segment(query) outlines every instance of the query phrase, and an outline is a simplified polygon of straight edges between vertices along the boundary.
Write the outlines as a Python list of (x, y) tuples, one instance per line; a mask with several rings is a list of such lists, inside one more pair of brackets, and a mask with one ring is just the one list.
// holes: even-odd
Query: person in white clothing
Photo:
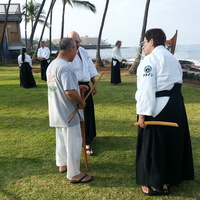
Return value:
[[(137, 72), (137, 89), (135, 97), (137, 102), (136, 105), (136, 110), (139, 122), (136, 155), (136, 183), (142, 186), (142, 192), (147, 195), (165, 195), (169, 194), (169, 187), (173, 185), (178, 185), (183, 180), (194, 180), (194, 174), (192, 152), (189, 128), (183, 98), (181, 91), (183, 69), (178, 61), (165, 47), (166, 36), (162, 29), (149, 29), (145, 34), (145, 38), (142, 49), (144, 50), (145, 56), (138, 67)], [(164, 121), (177, 123), (179, 127), (176, 127), (153, 125), (146, 126), (145, 121)]]
[(32, 60), (30, 56), (26, 53), (26, 48), (22, 48), (22, 52), (18, 57), (18, 64), (20, 68), (20, 86), (25, 88), (29, 88), (37, 86), (34, 78), (32, 72)]
[[(74, 71), (74, 72), (79, 82), (79, 84), (85, 85), (89, 87), (89, 91), (86, 91), (85, 96), (87, 95), (90, 90), (90, 86), (89, 84), (90, 82), (94, 85), (96, 81), (95, 78), (98, 74), (97, 70), (87, 52), (84, 48), (80, 46), (80, 38), (78, 33), (74, 31), (70, 31), (67, 36), (75, 40), (77, 48), (77, 54), (75, 58), (72, 63)], [(96, 128), (95, 121), (94, 106), (93, 97), (97, 92), (97, 87), (95, 87), (92, 93), (88, 97), (86, 101), (86, 106), (84, 110), (85, 122), (86, 143), (86, 151), (87, 155), (93, 155), (94, 153), (92, 147), (91, 149), (91, 144), (93, 140), (96, 135)]]
[(46, 75), (46, 71), (48, 66), (50, 62), (50, 51), (48, 47), (46, 47), (44, 41), (40, 41), (40, 48), (38, 50), (37, 54), (37, 58), (41, 63), (41, 80), (47, 81), (45, 80), (47, 80)]
[(49, 115), (50, 126), (56, 128), (56, 165), (59, 166), (59, 172), (63, 173), (67, 172), (67, 177), (70, 183), (85, 183), (93, 180), (92, 176), (80, 172), (80, 159), (82, 146), (82, 142), (80, 122), (83, 118), (83, 114), (82, 110), (79, 111), (74, 117), (70, 123), (67, 122), (72, 113), (79, 107), (79, 109), (83, 109), (86, 104), (84, 100), (80, 97), (80, 89), (84, 92), (90, 88), (84, 85), (78, 85), (78, 81), (74, 73), (73, 67), (71, 64), (76, 54), (76, 44), (74, 40), (70, 38), (63, 38), (60, 43), (59, 53), (57, 57), (49, 66), (47, 70), (48, 99), (48, 103)]
[(118, 40), (115, 45), (116, 46), (112, 49), (112, 53), (111, 68), (111, 83), (117, 86), (121, 83), (121, 77), (120, 70), (122, 62), (127, 62), (127, 60), (122, 57), (121, 50), (120, 50), (122, 42), (119, 40)]

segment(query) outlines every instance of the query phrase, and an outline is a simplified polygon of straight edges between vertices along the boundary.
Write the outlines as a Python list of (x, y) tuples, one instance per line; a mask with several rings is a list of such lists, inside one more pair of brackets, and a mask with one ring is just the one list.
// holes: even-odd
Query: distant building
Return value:
[[(16, 59), (19, 54), (22, 47), (21, 34), (20, 28), (20, 24), (22, 20), (22, 15), (20, 9), (20, 4), (16, 3), (17, 4), (10, 4), (8, 15), (7, 24), (4, 38), (3, 43), (3, 47), (2, 51), (4, 56), (5, 57), (9, 59)], [(3, 32), (4, 24), (6, 16), (6, 9), (8, 5), (9, 4), (0, 4), (0, 43), (2, 38)]]
[[(91, 37), (85, 36), (80, 38), (81, 40), (81, 46), (82, 46), (87, 49), (95, 49), (97, 48), (98, 38), (96, 37)], [(101, 40), (100, 44), (100, 48), (110, 48), (112, 47), (107, 41), (103, 40)]]
[(60, 39), (53, 39), (52, 42), (54, 45), (58, 46), (60, 41)]
[[(81, 41), (80, 45), (87, 49), (96, 49), (97, 47), (98, 39), (97, 37), (93, 37), (83, 36), (79, 39), (81, 39)], [(100, 42), (101, 47), (99, 48), (109, 48), (113, 47), (104, 40), (101, 40), (101, 44)], [(52, 42), (53, 44), (58, 46), (59, 44), (60, 39), (53, 39)]]

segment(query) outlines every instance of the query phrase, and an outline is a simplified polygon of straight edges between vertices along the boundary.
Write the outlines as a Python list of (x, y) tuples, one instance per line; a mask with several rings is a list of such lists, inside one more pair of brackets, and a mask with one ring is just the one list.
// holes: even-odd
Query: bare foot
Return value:
[(150, 193), (149, 192), (149, 187), (145, 186), (142, 186), (141, 188), (143, 193), (146, 194)]

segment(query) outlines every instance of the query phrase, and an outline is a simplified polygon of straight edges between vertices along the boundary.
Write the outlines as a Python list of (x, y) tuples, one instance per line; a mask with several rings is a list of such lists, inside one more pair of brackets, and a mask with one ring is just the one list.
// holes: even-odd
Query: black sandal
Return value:
[(165, 184), (164, 186), (163, 184), (163, 192), (166, 196), (167, 195), (170, 193), (170, 185), (169, 184)]
[(86, 148), (86, 153), (88, 156), (92, 156), (94, 154), (92, 148), (90, 147), (88, 148)]
[[(153, 187), (149, 186), (142, 186), (141, 190), (143, 194), (150, 196), (157, 196), (166, 195), (169, 193), (165, 193), (163, 190), (159, 190)], [(148, 188), (148, 192), (145, 192), (144, 188), (142, 187), (147, 187)]]

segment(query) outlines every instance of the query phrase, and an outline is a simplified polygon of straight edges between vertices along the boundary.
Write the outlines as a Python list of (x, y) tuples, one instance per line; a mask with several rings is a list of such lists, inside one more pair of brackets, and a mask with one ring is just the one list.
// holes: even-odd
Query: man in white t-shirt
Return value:
[(81, 99), (80, 94), (80, 90), (87, 91), (88, 87), (83, 85), (79, 85), (76, 77), (73, 71), (71, 63), (76, 55), (76, 44), (74, 40), (69, 38), (65, 38), (61, 40), (60, 45), (59, 53), (57, 57), (49, 66), (47, 70), (48, 97), (49, 118), (50, 122), (50, 126), (56, 128), (56, 165), (59, 166), (59, 172), (63, 173), (67, 172), (67, 177), (70, 183), (85, 183), (93, 180), (92, 176), (80, 172), (80, 160), (82, 144), (81, 130), (80, 126), (80, 122), (83, 118), (83, 114), (81, 110), (77, 113), (70, 123), (68, 123), (68, 120), (71, 115), (77, 108), (82, 109), (85, 107), (86, 103)]

